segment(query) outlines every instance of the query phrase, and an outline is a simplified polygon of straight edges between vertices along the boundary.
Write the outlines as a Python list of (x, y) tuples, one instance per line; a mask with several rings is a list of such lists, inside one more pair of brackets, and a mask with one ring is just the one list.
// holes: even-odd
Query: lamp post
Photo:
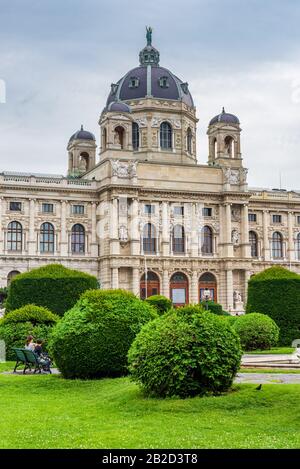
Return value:
[(205, 306), (206, 312), (208, 309), (208, 300), (209, 302), (211, 298), (211, 294), (209, 289), (205, 288), (203, 295), (204, 295)]

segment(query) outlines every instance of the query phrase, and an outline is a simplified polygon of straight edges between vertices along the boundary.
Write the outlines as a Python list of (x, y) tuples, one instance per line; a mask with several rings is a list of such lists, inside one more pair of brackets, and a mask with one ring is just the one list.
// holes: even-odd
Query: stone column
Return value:
[(244, 204), (242, 207), (241, 228), (242, 255), (242, 256), (247, 258), (251, 257), (251, 253), (249, 239), (249, 230), (248, 209), (248, 205)]
[(4, 252), (4, 244), (3, 235), (2, 218), (2, 210), (4, 205), (3, 202), (3, 197), (0, 197), (0, 253), (3, 254)]
[(191, 206), (192, 211), (191, 228), (191, 245), (190, 243), (191, 249), (191, 256), (194, 257), (198, 257), (199, 253), (199, 243), (197, 225), (197, 224), (196, 203), (192, 203), (192, 208)]
[(113, 255), (119, 254), (119, 246), (118, 227), (119, 223), (118, 222), (118, 200), (115, 196), (110, 202), (110, 222), (109, 220), (110, 226), (110, 254)]
[(162, 280), (162, 295), (163, 295), (168, 298), (170, 298), (170, 294), (169, 279), (169, 273), (168, 271), (164, 269), (163, 271)]
[(119, 281), (118, 268), (114, 267), (111, 270), (111, 288), (114, 289), (118, 289), (119, 287)]
[(247, 300), (248, 290), (248, 282), (250, 278), (251, 274), (251, 272), (247, 270), (245, 270), (245, 284), (244, 301), (244, 308), (246, 309)]
[[(31, 255), (35, 255), (37, 250), (37, 242), (35, 236), (35, 199), (30, 199), (29, 204), (29, 227), (28, 248), (28, 254)], [(24, 245), (22, 250), (24, 250), (25, 246)]]
[(139, 255), (140, 253), (140, 245), (139, 224), (138, 209), (139, 205), (138, 200), (139, 199), (136, 198), (132, 199), (131, 208), (131, 254), (134, 255)]
[(61, 202), (61, 226), (60, 247), (60, 255), (63, 256), (67, 256), (69, 251), (69, 247), (68, 244), (69, 244), (67, 228), (66, 224), (66, 220), (67, 202), (63, 200)]
[(190, 299), (190, 303), (194, 304), (198, 304), (199, 301), (198, 296), (198, 273), (197, 271), (193, 271), (192, 273), (191, 284)]
[(262, 253), (265, 261), (271, 260), (270, 259), (270, 252), (269, 237), (268, 233), (269, 219), (269, 212), (268, 210), (264, 210), (263, 213), (263, 248)]
[(231, 310), (233, 310), (233, 277), (232, 270), (227, 270), (226, 273), (226, 282), (227, 300), (227, 309), (230, 313)]
[(139, 268), (133, 267), (132, 270), (132, 292), (138, 297), (140, 297), (140, 283)]
[(94, 201), (91, 205), (91, 241), (90, 250), (91, 254), (94, 258), (98, 256), (98, 252), (97, 233), (97, 221), (96, 210), (97, 206), (95, 202)]
[(224, 257), (233, 257), (233, 249), (231, 237), (232, 235), (231, 212), (231, 204), (227, 203), (224, 208), (225, 208), (224, 212), (225, 212), (224, 218), (225, 228), (224, 235), (225, 233), (224, 240)]
[(162, 202), (162, 256), (166, 256), (170, 255), (170, 249), (169, 244), (170, 242), (169, 229), (168, 202), (163, 201), (165, 202)]
[(293, 219), (294, 213), (289, 211), (288, 214), (288, 242), (287, 257), (290, 262), (294, 261), (295, 259), (295, 248), (293, 232)]

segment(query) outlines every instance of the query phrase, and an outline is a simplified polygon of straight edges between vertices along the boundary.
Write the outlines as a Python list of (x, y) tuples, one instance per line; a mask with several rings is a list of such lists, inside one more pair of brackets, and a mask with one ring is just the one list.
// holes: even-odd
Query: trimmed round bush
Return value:
[(280, 266), (274, 266), (263, 271), (251, 277), (248, 284), (248, 297), (246, 313), (251, 313), (258, 312), (267, 315), (274, 320), (280, 329), (279, 345), (291, 346), (293, 340), (300, 338), (300, 275), (290, 271)]
[(59, 264), (51, 264), (46, 266), (32, 270), (14, 277), (9, 287), (6, 303), (6, 310), (8, 311), (16, 309), (30, 303), (46, 307), (55, 313), (61, 316), (68, 310), (73, 307), (83, 292), (89, 289), (94, 289), (98, 288), (98, 283), (96, 277), (79, 271), (69, 269)]
[(128, 354), (129, 368), (132, 380), (140, 384), (146, 395), (157, 397), (166, 397), (177, 396), (182, 398), (210, 393), (217, 394), (228, 390), (232, 384), (235, 375), (239, 368), (242, 353), (238, 335), (224, 319), (206, 311), (199, 312), (196, 305), (194, 314), (190, 311), (192, 307), (174, 310), (145, 325), (133, 342)]
[(266, 315), (258, 313), (251, 313), (243, 316), (239, 316), (234, 323), (233, 327), (240, 337), (241, 344), (243, 349), (248, 351), (257, 349), (266, 350), (277, 344), (279, 336), (279, 328), (273, 320)]
[(146, 299), (147, 302), (156, 308), (157, 311), (160, 315), (165, 313), (166, 312), (171, 309), (172, 305), (172, 301), (166, 297), (162, 295), (152, 295)]
[(31, 335), (36, 339), (42, 339), (44, 342), (43, 348), (47, 351), (47, 344), (50, 333), (54, 325), (58, 322), (59, 318), (58, 316), (50, 312), (48, 309), (34, 305), (27, 305), (21, 308), (5, 314), (4, 318), (0, 319), (0, 339), (4, 340), (6, 345), (6, 356), (7, 360), (15, 360), (15, 355), (12, 348), (17, 347), (24, 347), (27, 335)]
[(76, 305), (69, 311), (63, 317), (53, 330), (51, 337), (51, 352), (59, 369), (65, 378), (89, 378), (114, 377), (123, 375), (127, 373), (127, 353), (134, 338), (144, 324), (157, 317), (157, 312), (150, 304), (135, 297), (132, 293), (121, 290), (92, 290), (84, 293)]

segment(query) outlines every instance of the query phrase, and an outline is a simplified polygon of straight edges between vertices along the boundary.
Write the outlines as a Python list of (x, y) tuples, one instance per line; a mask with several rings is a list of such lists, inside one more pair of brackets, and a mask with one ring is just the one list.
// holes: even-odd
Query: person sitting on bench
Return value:
[(25, 346), (24, 348), (27, 350), (29, 350), (34, 351), (35, 349), (36, 344), (34, 343), (33, 339), (34, 339), (32, 335), (28, 335), (26, 339)]
[(42, 346), (43, 342), (41, 339), (37, 339), (34, 350), (34, 352), (36, 355), (39, 363), (45, 371), (49, 371), (51, 363), (51, 361), (48, 355), (43, 350)]

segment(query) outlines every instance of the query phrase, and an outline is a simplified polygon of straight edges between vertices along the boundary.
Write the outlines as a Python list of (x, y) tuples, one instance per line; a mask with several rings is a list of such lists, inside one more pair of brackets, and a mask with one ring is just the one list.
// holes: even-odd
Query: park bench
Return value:
[[(42, 366), (39, 362), (37, 357), (33, 351), (22, 348), (14, 348), (15, 355), (17, 360), (15, 365), (14, 372), (16, 372), (18, 366), (22, 364), (24, 364), (23, 374), (26, 374), (25, 373), (28, 368), (31, 372), (32, 367), (34, 367), (34, 373), (39, 372), (40, 374), (42, 370)], [(51, 374), (51, 371), (49, 367), (49, 371)]]

